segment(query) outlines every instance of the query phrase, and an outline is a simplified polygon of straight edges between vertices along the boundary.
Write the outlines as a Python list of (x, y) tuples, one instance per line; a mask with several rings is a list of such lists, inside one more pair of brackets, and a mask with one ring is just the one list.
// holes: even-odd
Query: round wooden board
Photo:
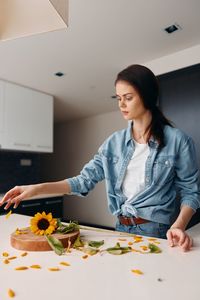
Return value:
[[(13, 247), (19, 250), (34, 251), (51, 251), (52, 249), (49, 245), (45, 237), (33, 234), (30, 230), (30, 227), (28, 227), (24, 230), (28, 233), (20, 234), (16, 234), (14, 231), (11, 235), (10, 240), (12, 247)], [(51, 235), (61, 241), (65, 249), (68, 247), (68, 241), (70, 240), (71, 244), (73, 244), (80, 232), (76, 231), (71, 233), (65, 234), (55, 233)]]

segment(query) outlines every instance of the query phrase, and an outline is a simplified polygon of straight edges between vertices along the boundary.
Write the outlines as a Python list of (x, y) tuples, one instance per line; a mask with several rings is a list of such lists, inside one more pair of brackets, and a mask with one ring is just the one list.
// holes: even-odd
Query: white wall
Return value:
[[(77, 175), (80, 171), (84, 164), (90, 160), (104, 140), (113, 132), (126, 127), (127, 123), (122, 117), (118, 111), (116, 111), (77, 121), (69, 122), (65, 124), (59, 124), (55, 126), (55, 154), (42, 158), (42, 178), (45, 180), (58, 180)], [(72, 220), (76, 220), (80, 223), (84, 223), (93, 224), (111, 227), (115, 227), (115, 218), (108, 212), (106, 195), (104, 182), (100, 182), (90, 194), (85, 198), (74, 196), (66, 196), (66, 201), (64, 207), (64, 218)]]

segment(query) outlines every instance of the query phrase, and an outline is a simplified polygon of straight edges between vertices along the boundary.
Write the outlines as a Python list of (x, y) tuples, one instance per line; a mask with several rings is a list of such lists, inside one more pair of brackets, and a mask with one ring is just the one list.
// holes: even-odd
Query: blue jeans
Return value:
[(168, 225), (155, 222), (150, 222), (142, 224), (137, 225), (133, 225), (129, 226), (120, 224), (120, 223), (121, 222), (117, 221), (116, 226), (116, 230), (118, 231), (136, 234), (136, 235), (140, 235), (152, 237), (161, 238), (166, 239), (166, 233), (170, 226)]

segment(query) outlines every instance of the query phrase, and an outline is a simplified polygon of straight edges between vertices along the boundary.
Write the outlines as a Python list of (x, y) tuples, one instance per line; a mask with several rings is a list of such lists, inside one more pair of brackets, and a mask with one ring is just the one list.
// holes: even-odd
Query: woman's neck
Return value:
[(150, 127), (151, 121), (152, 119), (151, 114), (149, 114), (144, 117), (146, 118), (136, 119), (138, 120), (133, 120), (132, 134), (134, 139), (135, 140), (139, 143), (147, 143), (149, 134)]

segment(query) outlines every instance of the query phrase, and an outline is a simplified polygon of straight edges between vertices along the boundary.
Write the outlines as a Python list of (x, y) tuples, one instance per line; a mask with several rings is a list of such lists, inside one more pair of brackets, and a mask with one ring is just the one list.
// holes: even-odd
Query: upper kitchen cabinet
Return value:
[(0, 85), (2, 91), (0, 103), (0, 107), (2, 106), (3, 114), (1, 111), (2, 121), (0, 120), (0, 135), (0, 144), (2, 149), (25, 151), (48, 152), (53, 152), (53, 97), (49, 95), (11, 83), (5, 82), (0, 82), (3, 86)]

